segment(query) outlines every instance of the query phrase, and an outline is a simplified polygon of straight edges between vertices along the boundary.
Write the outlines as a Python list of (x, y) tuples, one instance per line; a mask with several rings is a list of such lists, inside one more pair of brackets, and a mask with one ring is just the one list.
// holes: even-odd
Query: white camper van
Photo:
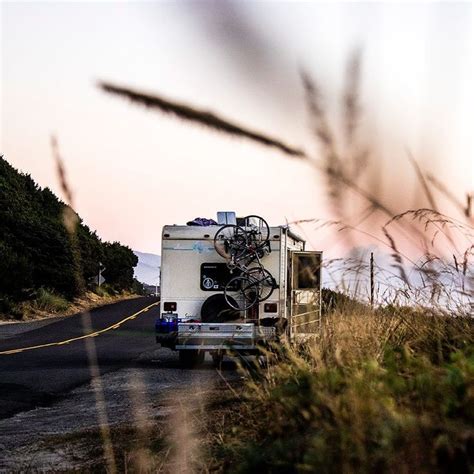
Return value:
[(203, 361), (205, 352), (210, 352), (217, 363), (226, 351), (248, 354), (257, 353), (260, 347), (284, 337), (290, 340), (316, 331), (320, 324), (321, 306), (321, 269), (322, 251), (305, 251), (305, 242), (284, 226), (269, 226), (263, 218), (256, 216), (237, 218), (233, 212), (219, 212), (217, 222), (203, 220), (205, 225), (198, 221), (196, 225), (166, 225), (162, 233), (161, 288), (160, 317), (156, 323), (156, 340), (164, 347), (179, 351), (180, 361), (185, 365), (194, 365)]

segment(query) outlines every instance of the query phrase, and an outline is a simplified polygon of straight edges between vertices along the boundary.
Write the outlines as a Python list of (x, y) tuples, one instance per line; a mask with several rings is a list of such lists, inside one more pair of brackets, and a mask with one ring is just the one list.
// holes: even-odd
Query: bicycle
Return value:
[[(243, 267), (239, 269), (242, 273), (234, 278), (230, 279), (224, 288), (224, 296), (228, 305), (234, 309), (244, 311), (263, 301), (267, 300), (278, 286), (274, 278), (269, 271), (264, 268), (260, 263), (259, 266), (249, 268)], [(234, 298), (236, 291), (240, 296), (241, 304), (238, 303), (239, 298)]]
[(270, 230), (267, 222), (261, 217), (254, 215), (250, 215), (241, 219), (243, 226), (239, 225), (229, 224), (222, 226), (216, 233), (214, 239), (214, 246), (218, 254), (227, 260), (228, 267), (232, 269), (241, 265), (248, 265), (254, 261), (257, 255), (260, 259), (271, 251), (269, 242)]
[(255, 215), (248, 215), (242, 219), (240, 226), (245, 228), (251, 239), (253, 244), (258, 244), (256, 248), (265, 246), (269, 241), (270, 233), (270, 229), (268, 224), (265, 219), (259, 216)]
[(232, 224), (227, 224), (220, 228), (216, 233), (214, 239), (214, 246), (218, 254), (229, 261), (239, 257), (246, 253), (248, 245), (248, 234), (242, 227)]
[[(269, 298), (277, 286), (275, 280), (269, 271), (264, 268), (261, 262), (261, 258), (270, 253), (270, 229), (267, 222), (258, 215), (249, 215), (240, 220), (239, 225), (227, 224), (218, 230), (214, 238), (214, 246), (219, 255), (225, 258), (228, 267), (233, 271), (237, 269), (240, 273), (227, 283), (224, 289), (224, 296), (230, 307), (243, 312), (256, 304)], [(231, 297), (230, 292), (234, 293), (240, 293), (241, 304), (237, 303), (235, 299)], [(256, 266), (249, 268), (250, 264), (257, 262)]]

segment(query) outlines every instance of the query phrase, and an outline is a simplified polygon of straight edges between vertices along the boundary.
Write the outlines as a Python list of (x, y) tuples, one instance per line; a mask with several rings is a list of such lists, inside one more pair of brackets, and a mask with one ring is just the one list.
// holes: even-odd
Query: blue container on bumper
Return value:
[(172, 332), (176, 332), (178, 328), (178, 318), (170, 320), (159, 318), (161, 319), (157, 319), (155, 325), (156, 333), (164, 334), (168, 334)]
[(177, 337), (179, 319), (177, 314), (163, 314), (162, 317), (156, 320), (155, 324), (156, 342), (161, 344), (162, 347), (169, 347), (173, 349), (175, 345)]

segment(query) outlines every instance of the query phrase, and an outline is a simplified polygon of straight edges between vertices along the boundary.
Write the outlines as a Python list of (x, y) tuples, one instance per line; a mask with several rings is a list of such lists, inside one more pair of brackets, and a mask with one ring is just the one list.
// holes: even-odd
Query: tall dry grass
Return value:
[(207, 444), (210, 465), (220, 472), (403, 472), (471, 472), (474, 459), (474, 326), (471, 318), (450, 318), (411, 309), (386, 308), (373, 313), (369, 310), (352, 311), (347, 307), (333, 312), (324, 319), (321, 330), (314, 340), (298, 346), (277, 347), (277, 361), (259, 371), (243, 370), (247, 382), (239, 398), (230, 393), (223, 395), (226, 417), (219, 422), (209, 419), (207, 427), (209, 436), (214, 441)]

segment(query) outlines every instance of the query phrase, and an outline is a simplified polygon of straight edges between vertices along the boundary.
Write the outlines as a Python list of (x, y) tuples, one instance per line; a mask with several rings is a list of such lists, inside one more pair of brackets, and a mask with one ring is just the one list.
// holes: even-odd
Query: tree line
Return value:
[(133, 276), (134, 268), (138, 264), (138, 259), (131, 249), (117, 242), (103, 242), (95, 231), (91, 231), (78, 216), (72, 233), (66, 229), (64, 221), (66, 206), (49, 188), (41, 188), (29, 175), (18, 172), (0, 155), (0, 310), (9, 303), (27, 300), (34, 297), (36, 291), (43, 287), (71, 299), (96, 286), (100, 261), (105, 267), (103, 276), (110, 287), (117, 291), (132, 289), (137, 283)]

